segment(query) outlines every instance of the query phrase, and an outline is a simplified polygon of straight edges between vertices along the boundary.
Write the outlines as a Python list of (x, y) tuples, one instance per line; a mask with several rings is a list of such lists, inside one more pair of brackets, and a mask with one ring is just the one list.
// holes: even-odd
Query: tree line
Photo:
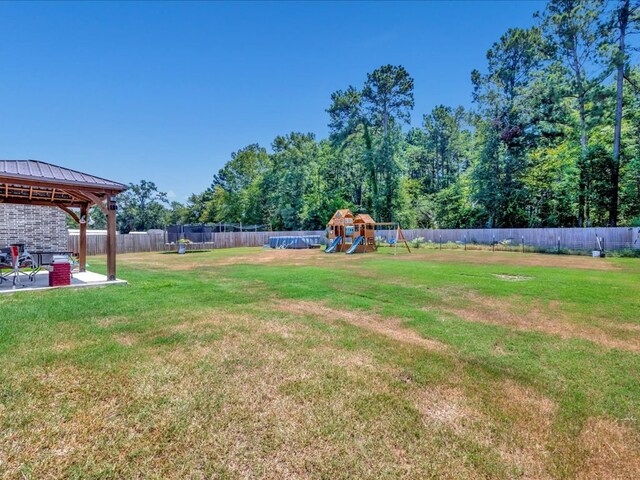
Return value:
[(313, 133), (294, 132), (275, 137), (270, 150), (255, 143), (239, 149), (213, 177), (212, 185), (203, 192), (191, 195), (186, 203), (172, 202), (150, 182), (144, 180), (121, 195), (118, 224), (121, 231), (153, 229), (168, 223), (222, 223), (263, 224), (275, 230), (321, 229), (337, 208), (349, 208), (356, 212), (367, 212), (380, 221), (399, 221), (404, 227), (440, 228), (640, 225), (640, 73), (635, 36), (640, 30), (640, 3), (636, 0), (552, 0), (536, 16), (532, 29), (510, 28), (488, 50), (484, 67), (471, 73), (473, 108), (439, 105), (422, 117), (422, 125), (410, 125), (414, 103), (414, 79), (402, 65), (385, 65), (367, 74), (362, 84), (334, 91), (327, 103), (329, 138), (317, 140)]

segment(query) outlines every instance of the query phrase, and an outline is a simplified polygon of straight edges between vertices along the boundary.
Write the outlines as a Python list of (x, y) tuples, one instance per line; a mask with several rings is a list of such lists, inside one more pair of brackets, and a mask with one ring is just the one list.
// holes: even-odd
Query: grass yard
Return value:
[[(640, 261), (512, 253), (419, 251), (413, 254), (326, 255), (318, 251), (267, 251), (260, 249), (233, 249), (191, 254), (135, 254), (119, 256), (119, 273), (131, 286), (15, 294), (0, 296), (0, 478), (453, 478), (640, 478)], [(103, 271), (104, 258), (89, 259), (97, 271)]]

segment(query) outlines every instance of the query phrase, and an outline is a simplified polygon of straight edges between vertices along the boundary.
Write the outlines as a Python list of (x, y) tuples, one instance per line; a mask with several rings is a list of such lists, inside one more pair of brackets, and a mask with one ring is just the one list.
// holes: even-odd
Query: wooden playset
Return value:
[(349, 209), (339, 209), (332, 217), (327, 226), (327, 232), (329, 243), (328, 247), (325, 249), (325, 253), (344, 252), (348, 254), (359, 253), (367, 253), (377, 250), (376, 239), (376, 228), (384, 226), (391, 227), (395, 227), (395, 237), (391, 244), (397, 248), (398, 241), (403, 241), (408, 251), (410, 252), (410, 248), (398, 223), (392, 222), (376, 222), (367, 214), (358, 214), (354, 216)]

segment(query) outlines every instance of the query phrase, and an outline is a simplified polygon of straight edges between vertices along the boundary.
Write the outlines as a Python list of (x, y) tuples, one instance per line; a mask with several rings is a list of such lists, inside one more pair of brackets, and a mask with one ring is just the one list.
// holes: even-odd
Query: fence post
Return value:
[(559, 256), (560, 252), (560, 236), (558, 236), (557, 239), (557, 253)]
[(525, 247), (524, 240), (524, 236), (522, 236), (522, 253), (525, 253)]
[(466, 234), (464, 237), (464, 249), (466, 252), (467, 239)]
[(441, 251), (442, 248), (442, 235), (440, 235), (439, 240), (439, 245)]
[(493, 235), (492, 247), (492, 251), (495, 252), (495, 235)]

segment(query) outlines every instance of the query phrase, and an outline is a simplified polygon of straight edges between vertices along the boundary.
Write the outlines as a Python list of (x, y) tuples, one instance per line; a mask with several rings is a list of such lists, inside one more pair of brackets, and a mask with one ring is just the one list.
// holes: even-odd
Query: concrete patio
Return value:
[(12, 280), (0, 282), (0, 294), (4, 294), (28, 291), (37, 291), (58, 288), (75, 288), (98, 287), (113, 285), (126, 285), (127, 281), (118, 279), (109, 281), (106, 275), (102, 275), (94, 272), (85, 272), (73, 273), (71, 285), (59, 287), (49, 287), (48, 271), (44, 270), (36, 274), (32, 282), (26, 276), (20, 275), (20, 283), (14, 287)]

